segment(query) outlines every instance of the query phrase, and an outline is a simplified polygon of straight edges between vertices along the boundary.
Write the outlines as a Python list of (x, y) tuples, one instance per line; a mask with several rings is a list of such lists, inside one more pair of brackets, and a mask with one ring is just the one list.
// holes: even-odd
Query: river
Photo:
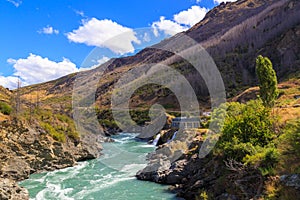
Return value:
[(142, 181), (137, 180), (134, 176), (137, 171), (145, 167), (145, 158), (148, 153), (154, 151), (154, 146), (140, 142), (134, 139), (136, 135), (127, 133), (123, 133), (113, 137), (115, 143), (107, 143), (103, 144), (104, 149), (101, 158), (89, 161), (79, 163), (77, 166), (55, 171), (31, 175), (30, 178), (18, 184), (28, 189), (30, 194), (30, 199), (41, 200), (112, 200), (146, 200), (150, 199), (161, 200), (172, 200), (176, 199), (174, 194), (167, 192), (168, 187), (150, 182)]

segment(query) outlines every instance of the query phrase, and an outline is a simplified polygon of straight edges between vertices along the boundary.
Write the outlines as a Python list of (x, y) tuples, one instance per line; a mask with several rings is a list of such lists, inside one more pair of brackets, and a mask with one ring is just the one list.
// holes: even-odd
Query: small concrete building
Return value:
[(181, 127), (185, 129), (200, 128), (200, 118), (192, 117), (194, 118), (181, 117), (177, 117), (172, 120), (171, 128), (174, 129), (179, 129)]

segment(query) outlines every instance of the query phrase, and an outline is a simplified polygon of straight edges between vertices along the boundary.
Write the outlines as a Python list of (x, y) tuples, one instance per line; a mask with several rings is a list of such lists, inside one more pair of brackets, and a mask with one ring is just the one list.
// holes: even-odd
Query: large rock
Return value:
[(19, 187), (15, 182), (9, 179), (1, 179), (0, 177), (0, 199), (3, 200), (25, 200), (29, 199), (29, 195), (28, 191), (24, 188)]
[(155, 160), (150, 161), (150, 163), (144, 169), (139, 171), (136, 175), (137, 178), (141, 180), (148, 180), (153, 181), (158, 183), (162, 183), (165, 182), (165, 175), (171, 165), (170, 160), (166, 159), (168, 158), (160, 154)]

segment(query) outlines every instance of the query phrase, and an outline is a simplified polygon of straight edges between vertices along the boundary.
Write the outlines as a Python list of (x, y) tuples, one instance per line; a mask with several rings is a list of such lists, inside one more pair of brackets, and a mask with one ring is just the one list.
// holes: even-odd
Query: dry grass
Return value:
[[(45, 90), (36, 90), (38, 91), (33, 91), (29, 93), (27, 93), (23, 95), (22, 94), (22, 99), (23, 99), (29, 102), (34, 103), (37, 101), (35, 100), (40, 100), (38, 101), (44, 100), (48, 98), (49, 98), (49, 95), (47, 95), (47, 91)], [(50, 95), (50, 97), (53, 96), (54, 95)]]
[(300, 107), (295, 108), (293, 107), (289, 107), (287, 108), (276, 108), (274, 109), (275, 115), (276, 113), (279, 117), (279, 124), (283, 125), (287, 123), (289, 121), (296, 119), (300, 119)]
[(4, 121), (9, 119), (9, 116), (5, 115), (4, 116), (1, 112), (0, 114), (0, 122)]
[[(296, 107), (295, 105), (300, 104), (300, 99), (296, 99), (295, 96), (300, 96), (300, 80), (298, 79), (291, 79), (291, 80), (281, 83), (278, 86), (280, 94), (275, 106), (274, 113), (278, 115), (279, 117), (279, 123), (282, 125), (286, 124), (286, 122), (295, 119), (300, 118), (300, 107)], [(232, 99), (229, 99), (229, 101), (236, 101), (244, 103), (252, 99), (256, 99), (258, 94), (259, 96), (259, 87), (251, 87)]]
[(4, 88), (1, 86), (0, 87), (0, 101), (3, 101), (8, 102), (10, 100), (12, 93), (8, 90)]

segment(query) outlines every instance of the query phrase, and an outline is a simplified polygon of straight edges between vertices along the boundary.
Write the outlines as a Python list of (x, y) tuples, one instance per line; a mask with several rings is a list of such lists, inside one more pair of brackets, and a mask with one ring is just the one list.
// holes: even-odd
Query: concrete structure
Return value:
[(181, 127), (185, 129), (200, 128), (200, 118), (192, 117), (194, 118), (181, 117), (177, 117), (172, 120), (171, 128), (174, 129), (179, 129)]

